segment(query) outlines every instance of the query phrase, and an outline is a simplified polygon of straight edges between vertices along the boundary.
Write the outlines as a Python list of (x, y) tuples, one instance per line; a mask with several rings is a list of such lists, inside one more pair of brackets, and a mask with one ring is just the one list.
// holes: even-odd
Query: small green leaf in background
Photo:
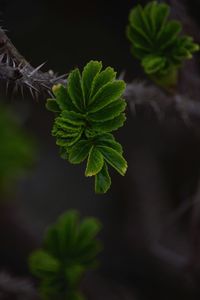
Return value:
[(181, 67), (184, 60), (192, 58), (194, 52), (199, 51), (199, 45), (193, 42), (192, 37), (179, 34), (182, 32), (182, 24), (178, 21), (168, 19), (170, 12), (170, 7), (164, 3), (159, 3), (156, 1), (151, 1), (145, 6), (138, 5), (131, 10), (129, 17), (129, 24), (127, 28), (127, 36), (131, 44), (131, 49), (134, 56), (141, 61), (141, 64), (144, 69), (145, 73), (149, 75), (154, 81), (162, 86), (170, 89), (172, 87), (176, 85), (177, 81), (177, 73), (179, 68)]
[[(116, 170), (120, 175), (125, 175), (127, 167), (127, 163), (123, 157), (123, 153), (121, 145), (115, 141), (112, 132), (123, 126), (126, 119), (125, 115), (126, 103), (123, 98), (123, 94), (125, 89), (125, 81), (116, 79), (116, 73), (110, 66), (102, 71), (102, 63), (97, 61), (90, 61), (84, 68), (82, 73), (77, 69), (73, 70), (69, 75), (67, 81), (67, 86), (57, 85), (53, 87), (53, 91), (55, 98), (47, 100), (46, 108), (57, 114), (53, 127), (52, 134), (56, 139), (56, 144), (61, 147), (61, 157), (73, 164), (79, 164), (87, 160), (85, 175), (88, 177), (95, 176), (95, 191), (98, 193), (105, 193), (110, 187), (111, 183), (111, 179), (108, 172), (108, 164)], [(121, 150), (116, 154), (117, 150)]]
[(84, 298), (79, 291), (79, 285), (87, 270), (97, 266), (97, 254), (101, 251), (102, 247), (101, 243), (97, 239), (97, 235), (102, 227), (99, 221), (94, 218), (86, 218), (81, 221), (78, 213), (74, 211), (70, 211), (61, 216), (56, 223), (47, 230), (44, 240), (43, 248), (32, 253), (29, 259), (29, 263), (30, 269), (33, 275), (40, 279), (40, 284), (39, 289), (42, 299), (54, 300), (57, 299), (61, 300), (65, 299), (70, 300), (83, 300)]

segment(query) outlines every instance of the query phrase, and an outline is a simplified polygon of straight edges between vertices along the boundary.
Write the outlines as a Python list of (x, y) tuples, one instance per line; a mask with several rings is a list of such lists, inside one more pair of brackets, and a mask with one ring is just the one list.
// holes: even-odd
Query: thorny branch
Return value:
[(200, 102), (193, 100), (189, 97), (179, 94), (175, 94), (173, 95), (164, 93), (161, 89), (153, 85), (150, 85), (144, 82), (139, 82), (135, 81), (127, 85), (127, 87), (124, 96), (128, 100), (131, 113), (135, 114), (138, 106), (146, 107), (150, 107), (155, 113), (159, 119), (166, 119), (166, 117), (175, 116), (181, 118), (188, 126), (194, 125), (195, 122), (199, 123), (200, 119)]
[(33, 97), (37, 97), (41, 92), (47, 92), (51, 94), (51, 89), (54, 84), (59, 83), (65, 83), (64, 79), (65, 75), (57, 77), (53, 71), (46, 72), (42, 72), (41, 69), (44, 64), (42, 64), (35, 68), (21, 55), (12, 43), (2, 28), (0, 28), (0, 80), (6, 82), (7, 89), (10, 83), (14, 84), (16, 89), (20, 88), (22, 95), (24, 88), (28, 88), (30, 92)]
[[(65, 74), (57, 77), (57, 76), (53, 71), (43, 72), (41, 70), (44, 64), (42, 64), (35, 68), (21, 55), (6, 34), (4, 30), (0, 27), (0, 81), (5, 81), (8, 89), (9, 84), (13, 84), (16, 90), (20, 89), (22, 94), (26, 87), (34, 98), (43, 93), (48, 93), (51, 95), (52, 86), (57, 83), (66, 83)], [(200, 103), (193, 101), (189, 98), (184, 97), (181, 95), (167, 95), (155, 86), (140, 82), (135, 82), (128, 84), (124, 95), (128, 101), (132, 112), (134, 112), (136, 106), (140, 105), (145, 106), (150, 106), (156, 112), (157, 116), (161, 118), (169, 112), (178, 113), (187, 123), (191, 119), (200, 119)]]

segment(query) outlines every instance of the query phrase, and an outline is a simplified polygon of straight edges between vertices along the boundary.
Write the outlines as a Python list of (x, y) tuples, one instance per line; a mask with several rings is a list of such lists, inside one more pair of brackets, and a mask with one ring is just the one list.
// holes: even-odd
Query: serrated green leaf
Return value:
[(105, 146), (98, 146), (99, 151), (100, 151), (107, 163), (111, 165), (114, 168), (123, 176), (125, 175), (127, 168), (127, 163), (125, 159), (124, 159), (122, 155), (115, 150), (109, 147)]
[(116, 77), (116, 73), (113, 68), (109, 67), (106, 68), (106, 69), (96, 76), (95, 76), (91, 89), (91, 100), (93, 96), (94, 97), (100, 88), (107, 84), (108, 82), (112, 82)]
[(71, 111), (64, 110), (61, 114), (61, 117), (71, 124), (76, 126), (80, 126), (85, 124), (84, 117), (82, 114)]
[(81, 77), (80, 73), (78, 69), (76, 69), (70, 73), (68, 77), (68, 87), (67, 85), (68, 92), (73, 103), (76, 108), (80, 111), (82, 111), (85, 105), (84, 100), (83, 89), (82, 91)]
[(89, 105), (88, 109), (89, 113), (93, 113), (98, 111), (104, 107), (108, 105), (114, 101), (120, 98), (124, 91), (126, 86), (124, 81), (120, 80), (116, 80), (118, 81), (110, 82), (102, 87), (94, 97), (91, 104)]
[(90, 142), (87, 140), (81, 140), (75, 144), (71, 149), (69, 153), (69, 158), (68, 158), (70, 163), (75, 164), (79, 164), (86, 159), (92, 146)]
[(154, 1), (153, 1), (149, 3), (145, 6), (144, 11), (144, 16), (148, 21), (149, 27), (153, 35), (154, 33), (155, 35), (156, 29), (156, 20), (155, 22), (156, 16), (156, 11), (157, 13), (156, 9), (157, 5), (155, 4), (158, 4)]
[(161, 50), (171, 46), (177, 38), (177, 37), (181, 30), (181, 26), (180, 22), (176, 21), (172, 21), (168, 22), (163, 30), (162, 35), (162, 36), (158, 38), (158, 43), (159, 47)]
[(139, 58), (143, 58), (143, 55), (148, 55), (152, 50), (152, 45), (149, 44), (144, 41), (143, 40), (140, 35), (137, 34), (134, 30), (134, 28), (128, 27), (128, 36), (130, 40), (130, 41), (134, 42), (132, 46), (132, 47), (137, 49), (137, 50), (142, 52), (139, 54)]
[(90, 96), (92, 88), (92, 85), (95, 78), (99, 73), (100, 72), (102, 67), (102, 63), (97, 61), (90, 61), (84, 68), (82, 75), (83, 88), (85, 99), (86, 106), (88, 102), (89, 103)]
[(68, 91), (66, 87), (62, 85), (59, 85), (59, 87), (57, 87), (55, 95), (56, 95), (56, 99), (55, 99), (61, 111), (66, 110), (73, 111), (77, 112), (78, 111), (76, 107), (73, 103), (72, 100), (69, 95)]
[(69, 147), (73, 145), (81, 139), (83, 131), (84, 130), (80, 130), (76, 135), (71, 137), (66, 138), (55, 136), (57, 137), (56, 142), (57, 145), (63, 147)]
[(65, 130), (72, 133), (75, 132), (80, 131), (80, 129), (82, 126), (83, 125), (82, 122), (78, 124), (77, 125), (75, 121), (74, 123), (72, 119), (72, 122), (70, 123), (68, 119), (61, 117), (57, 117), (55, 120), (54, 127), (53, 125), (53, 130)]
[(157, 37), (159, 36), (163, 29), (167, 21), (167, 19), (169, 15), (170, 11), (169, 6), (165, 3), (161, 3), (158, 5), (160, 6), (156, 5), (156, 12), (155, 21), (156, 25)]
[(106, 193), (109, 189), (111, 185), (111, 180), (110, 176), (108, 172), (107, 164), (105, 162), (104, 165), (100, 172), (95, 176), (95, 192), (99, 194)]
[(121, 113), (120, 115), (111, 120), (110, 120), (103, 122), (98, 123), (94, 122), (93, 121), (92, 126), (93, 130), (96, 130), (96, 132), (111, 132), (116, 130), (123, 126), (124, 123), (126, 119), (125, 114), (123, 114)]
[(89, 113), (88, 115), (88, 119), (94, 122), (104, 122), (113, 119), (126, 109), (126, 101), (125, 103), (124, 99), (119, 99), (106, 106), (102, 109), (94, 113)]
[(131, 10), (129, 17), (129, 21), (131, 25), (131, 26), (134, 30), (135, 34), (136, 34), (141, 37), (144, 41), (144, 43), (152, 44), (152, 40), (151, 39), (148, 35), (148, 30), (147, 26), (144, 21), (144, 18), (142, 14), (142, 9), (141, 4), (134, 8), (136, 9)]
[(72, 133), (66, 132), (62, 130), (56, 130), (55, 134), (52, 134), (56, 137), (66, 139), (76, 138), (77, 134), (77, 131), (76, 133)]
[(85, 176), (89, 177), (92, 176), (96, 175), (102, 168), (104, 163), (103, 157), (100, 151), (94, 146), (93, 146), (90, 150), (88, 158), (87, 163), (85, 174)]
[(123, 153), (123, 150), (121, 144), (117, 142), (116, 141), (114, 138), (112, 134), (106, 133), (100, 136), (96, 139), (96, 145), (101, 146), (107, 146), (112, 148), (121, 154)]
[[(191, 42), (191, 48), (188, 44), (185, 48), (185, 45), (180, 43), (182, 37), (180, 34), (182, 28), (181, 23), (175, 20), (169, 20), (169, 6), (164, 3), (159, 3), (156, 1), (151, 1), (144, 6), (138, 5), (132, 9), (129, 18), (129, 24), (127, 30), (127, 36), (131, 43), (131, 50), (134, 56), (142, 61), (142, 65), (146, 73), (151, 76), (155, 82), (163, 86), (163, 82), (170, 88), (170, 83), (177, 84), (173, 80), (174, 68), (178, 69), (181, 65), (184, 59), (190, 59), (195, 51), (199, 51), (199, 47), (193, 46), (196, 43)], [(172, 73), (169, 72), (173, 69)]]
[(95, 146), (101, 142), (104, 146), (108, 146), (122, 153), (122, 148), (110, 135), (111, 141), (107, 140), (101, 141), (98, 139), (99, 135), (105, 134), (113, 131), (122, 126), (125, 120), (125, 116), (124, 112), (126, 105), (125, 101), (121, 97), (125, 89), (125, 83), (121, 80), (116, 80), (116, 73), (110, 66), (101, 72), (102, 62), (90, 61), (85, 67), (82, 73), (82, 78), (78, 69), (73, 70), (68, 77), (67, 84), (67, 88), (61, 85), (57, 85), (53, 87), (53, 91), (56, 97), (56, 101), (61, 110), (58, 117), (55, 120), (52, 132), (52, 135), (56, 137), (56, 143), (60, 148), (61, 157), (72, 163), (77, 164), (82, 163), (87, 157), (87, 164), (85, 174), (87, 176), (92, 176), (97, 174), (103, 166), (104, 160), (101, 154)]

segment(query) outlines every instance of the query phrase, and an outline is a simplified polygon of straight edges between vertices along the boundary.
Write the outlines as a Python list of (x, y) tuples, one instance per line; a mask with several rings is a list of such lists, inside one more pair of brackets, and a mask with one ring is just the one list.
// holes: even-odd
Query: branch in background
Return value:
[(0, 81), (5, 81), (8, 88), (9, 83), (14, 84), (16, 89), (20, 88), (23, 95), (23, 89), (27, 87), (33, 97), (37, 97), (40, 93), (45, 92), (45, 93), (49, 92), (51, 95), (51, 90), (53, 85), (59, 83), (65, 83), (64, 77), (67, 75), (58, 76), (52, 71), (46, 72), (42, 72), (41, 69), (44, 64), (42, 64), (34, 69), (30, 64), (18, 51), (7, 36), (4, 30), (0, 27)]
[(128, 84), (125, 92), (124, 97), (128, 100), (131, 112), (135, 114), (138, 106), (149, 107), (155, 112), (159, 119), (163, 119), (170, 116), (177, 116), (183, 119), (186, 124), (191, 125), (195, 122), (199, 122), (200, 118), (200, 103), (192, 100), (188, 97), (178, 94), (173, 95), (169, 94), (165, 94), (162, 90), (157, 87), (152, 85), (148, 85), (147, 83), (143, 82), (133, 82)]
[(4, 272), (0, 272), (0, 299), (11, 299), (30, 300), (34, 300), (39, 299), (39, 298), (36, 291), (32, 285), (31, 282), (26, 279), (22, 279), (11, 277), (8, 273)]

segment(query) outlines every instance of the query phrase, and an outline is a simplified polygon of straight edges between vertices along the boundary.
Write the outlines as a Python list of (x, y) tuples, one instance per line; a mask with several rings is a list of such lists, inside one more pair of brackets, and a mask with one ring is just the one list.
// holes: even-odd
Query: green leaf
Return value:
[(45, 232), (44, 243), (44, 250), (48, 252), (48, 253), (54, 257), (59, 258), (60, 256), (59, 239), (57, 228), (56, 228), (54, 224), (53, 226), (49, 226), (48, 230)]
[(91, 90), (91, 98), (95, 96), (99, 89), (105, 85), (109, 82), (112, 82), (116, 77), (116, 73), (113, 68), (109, 67), (106, 68), (106, 69), (96, 76), (93, 82)]
[(78, 259), (81, 263), (82, 264), (87, 266), (91, 268), (96, 268), (97, 264), (96, 257), (102, 250), (102, 243), (100, 241), (96, 240), (94, 243), (94, 241), (90, 241), (90, 243), (88, 243), (87, 247), (84, 248), (84, 251), (81, 252), (81, 254), (79, 254)]
[(165, 27), (163, 30), (162, 35), (159, 39), (158, 37), (158, 43), (160, 47), (161, 50), (171, 46), (177, 38), (177, 37), (181, 30), (181, 26), (180, 22), (176, 21), (170, 21)]
[(98, 132), (109, 132), (114, 131), (118, 129), (123, 126), (124, 123), (126, 119), (125, 114), (120, 114), (120, 115), (111, 120), (110, 120), (103, 122), (98, 123), (94, 122), (92, 124), (92, 128)]
[(55, 99), (61, 111), (65, 110), (74, 111), (78, 111), (76, 107), (73, 103), (72, 100), (69, 95), (68, 91), (66, 87), (62, 85), (58, 85), (57, 87), (56, 85), (56, 92), (54, 92), (56, 96), (56, 99)]
[(59, 261), (44, 251), (42, 250), (37, 250), (39, 251), (35, 251), (30, 257), (29, 261), (29, 265), (31, 270), (34, 275), (40, 277), (47, 276), (51, 276), (51, 274), (54, 274), (59, 272), (61, 267)]
[(81, 266), (83, 265), (73, 265), (67, 268), (66, 268), (65, 272), (65, 276), (68, 283), (70, 287), (76, 287), (79, 283), (85, 271), (85, 267)]
[(90, 150), (88, 158), (87, 163), (85, 174), (85, 176), (89, 177), (95, 175), (102, 169), (104, 162), (103, 157), (100, 151), (94, 145)]
[(96, 144), (99, 146), (107, 146), (112, 148), (121, 154), (123, 153), (123, 151), (122, 147), (120, 143), (116, 142), (113, 135), (108, 133), (106, 133), (104, 134), (99, 136), (96, 140)]
[(111, 179), (108, 172), (107, 164), (105, 162), (104, 165), (100, 172), (95, 176), (95, 192), (99, 194), (106, 193), (110, 187), (111, 185)]
[(37, 250), (32, 253), (29, 259), (29, 266), (32, 273), (34, 275), (40, 279), (40, 285), (39, 290), (42, 298), (55, 300), (56, 299), (83, 299), (78, 291), (81, 279), (89, 268), (94, 268), (97, 264), (96, 257), (102, 247), (100, 242), (95, 238), (101, 227), (100, 223), (95, 218), (86, 218), (80, 224), (79, 215), (76, 211), (69, 211), (61, 216), (56, 223), (49, 228), (45, 236), (44, 249)]
[(104, 107), (108, 105), (112, 102), (120, 98), (124, 91), (126, 86), (124, 81), (120, 80), (116, 80), (118, 81), (110, 82), (102, 87), (96, 94), (92, 100), (92, 102), (89, 106), (88, 108), (90, 113), (92, 113), (96, 112)]
[(142, 61), (142, 66), (143, 66), (146, 73), (149, 74), (153, 74), (162, 71), (166, 65), (166, 59), (165, 57), (161, 57), (154, 55), (147, 55)]
[(69, 257), (73, 255), (74, 249), (76, 246), (77, 239), (78, 235), (79, 217), (80, 217), (78, 213), (75, 211), (70, 211), (70, 213), (63, 214), (59, 219), (57, 225), (56, 225), (59, 238), (59, 242), (61, 257), (59, 258), (65, 257), (68, 255)]
[(81, 139), (83, 131), (84, 130), (80, 130), (76, 135), (71, 137), (66, 138), (55, 136), (57, 137), (56, 142), (57, 145), (63, 147), (69, 147), (73, 145)]
[(153, 17), (155, 21), (156, 31), (159, 37), (159, 33), (162, 32), (163, 29), (167, 21), (167, 19), (169, 16), (170, 11), (169, 6), (165, 3), (160, 3), (158, 6), (156, 2), (156, 4), (154, 4), (154, 10), (155, 12), (153, 16), (152, 14), (152, 19)]
[[(53, 127), (52, 134), (56, 139), (56, 143), (60, 148), (60, 153), (61, 157), (73, 164), (78, 164), (87, 159), (87, 164), (85, 174), (87, 176), (92, 176), (97, 174), (103, 166), (104, 162), (103, 156), (96, 147), (96, 145), (103, 145), (114, 149), (122, 153), (122, 148), (120, 144), (115, 141), (112, 135), (105, 135), (108, 133), (116, 130), (123, 125), (126, 118), (124, 112), (126, 105), (125, 100), (121, 98), (125, 88), (125, 82), (121, 80), (116, 80), (116, 73), (111, 67), (107, 67), (105, 70), (101, 71), (102, 63), (97, 61), (91, 61), (85, 66), (81, 75), (78, 69), (73, 70), (68, 76), (67, 87), (60, 85), (53, 86), (53, 91), (56, 97), (56, 101), (59, 107), (58, 115), (55, 119)], [(103, 133), (105, 140), (99, 140)], [(57, 110), (57, 106), (54, 108)]]
[(126, 101), (125, 103), (124, 99), (119, 99), (106, 106), (102, 109), (94, 113), (89, 113), (88, 115), (88, 119), (94, 122), (104, 122), (113, 119), (126, 109)]
[(81, 81), (81, 77), (80, 73), (78, 69), (76, 69), (70, 73), (67, 80), (68, 84), (67, 88), (71, 99), (75, 107), (80, 111), (82, 111), (85, 105), (84, 102), (84, 96), (83, 94)]
[(127, 164), (126, 160), (122, 157), (122, 155), (115, 150), (109, 147), (105, 146), (98, 146), (99, 151), (100, 151), (104, 158), (107, 162), (108, 163), (114, 168), (123, 176), (125, 175), (127, 168)]
[(131, 10), (129, 17), (129, 21), (132, 28), (138, 36), (139, 36), (143, 39), (144, 43), (150, 44), (151, 46), (152, 42), (152, 41), (148, 34), (148, 26), (144, 21), (144, 16), (142, 16), (142, 9), (141, 5), (138, 5), (135, 9)]
[[(184, 37), (180, 35), (182, 28), (181, 23), (178, 21), (168, 19), (170, 10), (169, 6), (164, 3), (159, 3), (156, 1), (151, 1), (144, 6), (138, 5), (131, 10), (129, 17), (129, 23), (127, 29), (127, 36), (131, 43), (131, 51), (137, 59), (141, 60), (141, 64), (144, 69), (145, 73), (149, 75), (151, 79), (159, 85), (168, 89), (173, 88), (169, 85), (173, 82), (173, 87), (176, 83), (174, 80), (174, 68), (176, 68), (176, 73), (184, 60), (192, 58), (192, 54), (200, 48), (192, 42), (191, 48), (189, 44), (185, 49), (185, 45), (180, 42)], [(160, 78), (164, 76), (167, 78)], [(169, 72), (173, 69), (172, 73)], [(165, 82), (165, 85), (162, 83)]]
[(91, 242), (99, 232), (101, 230), (102, 226), (100, 222), (97, 219), (93, 218), (88, 218), (84, 220), (81, 222), (80, 227), (78, 239), (79, 248), (78, 251), (81, 252), (82, 252), (85, 247)]
[(71, 123), (71, 124), (76, 126), (80, 126), (85, 124), (84, 117), (82, 114), (71, 111), (64, 110), (61, 114), (61, 117), (69, 123)]
[(87, 140), (81, 140), (75, 144), (71, 149), (69, 155), (69, 162), (73, 164), (79, 164), (84, 161), (87, 157), (92, 146), (90, 142)]
[(97, 75), (98, 75), (101, 70), (102, 66), (102, 63), (97, 61), (90, 61), (84, 68), (82, 75), (83, 88), (85, 99), (85, 101), (86, 105), (89, 101), (90, 96), (93, 82), (96, 76)]
[(60, 130), (66, 131), (70, 133), (73, 133), (79, 131), (83, 124), (83, 121), (79, 122), (80, 120), (78, 121), (78, 125), (76, 121), (74, 122), (73, 116), (71, 116), (72, 118), (71, 122), (69, 119), (62, 117), (57, 117), (55, 120), (54, 126), (53, 127), (53, 131)]

